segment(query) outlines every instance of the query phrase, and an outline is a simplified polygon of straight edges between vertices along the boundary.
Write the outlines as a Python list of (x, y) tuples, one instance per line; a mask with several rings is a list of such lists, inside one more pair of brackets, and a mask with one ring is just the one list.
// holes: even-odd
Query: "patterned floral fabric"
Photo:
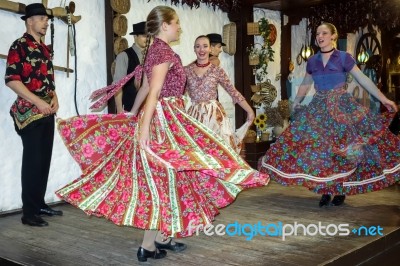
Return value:
[(167, 74), (161, 93), (160, 97), (177, 96), (181, 96), (184, 92), (184, 88), (186, 81), (186, 76), (179, 55), (176, 54), (167, 43), (155, 37), (153, 44), (149, 48), (144, 66), (144, 69), (148, 79), (151, 83), (152, 75), (152, 70), (154, 66), (167, 62), (171, 63), (170, 68)]
[(241, 127), (234, 132), (222, 104), (217, 101), (218, 93), (218, 85), (220, 84), (229, 94), (232, 97), (234, 104), (245, 100), (244, 98), (231, 83), (228, 77), (223, 69), (212, 64), (203, 76), (197, 76), (194, 70), (195, 64), (193, 63), (185, 67), (185, 71), (187, 78), (186, 90), (191, 98), (191, 105), (186, 107), (189, 114), (207, 126), (219, 136), (239, 153), (242, 148), (242, 143), (248, 129), (251, 124), (247, 122)]
[[(182, 237), (189, 236), (195, 232), (189, 232), (188, 225), (192, 220), (192, 225), (206, 225), (212, 222), (218, 213), (218, 209), (226, 206), (233, 202), (240, 191), (247, 188), (267, 185), (269, 180), (268, 176), (257, 172), (241, 159), (233, 149), (215, 137), (213, 132), (185, 112), (183, 100), (181, 97), (168, 96), (159, 98), (151, 124), (150, 133), (150, 150), (139, 149), (138, 135), (143, 112), (134, 118), (130, 113), (114, 115), (87, 115), (58, 121), (58, 129), (65, 144), (73, 157), (79, 164), (82, 170), (82, 175), (71, 183), (56, 192), (58, 196), (89, 214), (104, 217), (119, 225), (132, 226), (138, 228), (160, 230), (167, 236)], [(170, 95), (183, 91), (185, 77), (171, 73), (169, 87), (163, 87), (161, 94)], [(162, 53), (157, 53), (160, 58), (152, 57), (145, 67), (149, 72), (152, 65), (178, 59), (170, 54), (174, 52), (170, 48), (163, 51), (168, 54), (165, 58)], [(183, 69), (181, 64), (177, 61), (175, 70), (180, 73)]]
[[(8, 53), (5, 77), (5, 83), (12, 81), (20, 81), (33, 93), (49, 103), (50, 103), (55, 87), (53, 65), (51, 59), (50, 52), (47, 46), (43, 43), (38, 43), (30, 34), (25, 33), (22, 37), (16, 40), (11, 46)], [(31, 122), (43, 117), (38, 108), (34, 105), (21, 97), (18, 96), (16, 100), (11, 107), (10, 111), (16, 122), (17, 126), (21, 129)]]
[(367, 109), (358, 103), (355, 99), (342, 88), (333, 90), (325, 91), (318, 91), (309, 105), (295, 115), (291, 125), (282, 134), (259, 161), (259, 168), (261, 172), (270, 174), (271, 178), (286, 186), (293, 185), (302, 185), (319, 194), (342, 194), (351, 195), (379, 190), (389, 186), (400, 180), (400, 139), (388, 130), (388, 125), (392, 114), (387, 113), (383, 116), (373, 114)]
[(185, 67), (185, 71), (187, 78), (187, 87), (186, 89), (190, 97), (192, 102), (196, 103), (209, 101), (212, 100), (217, 100), (218, 94), (218, 85), (221, 85), (228, 93), (232, 97), (234, 105), (235, 104), (242, 101), (245, 99), (235, 87), (233, 86), (224, 70), (221, 68), (212, 64), (210, 66), (205, 74), (201, 76), (197, 76), (194, 70), (195, 64), (193, 63)]

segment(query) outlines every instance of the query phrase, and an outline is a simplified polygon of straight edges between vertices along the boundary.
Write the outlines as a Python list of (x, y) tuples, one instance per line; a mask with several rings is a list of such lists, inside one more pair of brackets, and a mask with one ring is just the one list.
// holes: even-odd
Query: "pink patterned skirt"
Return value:
[(236, 150), (237, 153), (240, 153), (243, 145), (243, 140), (251, 124), (252, 123), (247, 122), (234, 132), (223, 107), (219, 101), (215, 100), (211, 100), (206, 102), (192, 103), (188, 108), (188, 114), (192, 116), (197, 120), (201, 122), (208, 127), (224, 140), (227, 143)]
[(240, 191), (246, 188), (265, 186), (269, 182), (269, 177), (254, 170), (228, 145), (216, 139), (213, 132), (185, 112), (182, 98), (169, 97), (159, 100), (151, 125), (151, 142), (149, 150), (140, 149), (137, 139), (140, 125), (139, 121), (143, 113), (136, 118), (128, 113), (115, 115), (108, 114), (79, 116), (64, 120), (58, 120), (58, 129), (68, 150), (81, 167), (82, 175), (55, 193), (60, 197), (88, 214), (106, 218), (118, 225), (129, 226), (145, 229), (162, 231), (166, 236), (185, 237), (189, 236), (188, 225), (205, 225), (211, 223), (222, 208), (233, 202)]

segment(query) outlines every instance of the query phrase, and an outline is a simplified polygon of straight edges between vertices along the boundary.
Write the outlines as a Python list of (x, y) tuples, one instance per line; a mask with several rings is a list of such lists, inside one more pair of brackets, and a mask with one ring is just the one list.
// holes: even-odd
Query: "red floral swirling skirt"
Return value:
[(190, 236), (194, 231), (189, 232), (188, 227), (190, 221), (192, 226), (210, 224), (218, 213), (218, 209), (226, 206), (233, 202), (239, 192), (246, 188), (265, 186), (269, 182), (269, 177), (254, 170), (228, 145), (215, 139), (212, 131), (185, 113), (182, 98), (169, 97), (159, 100), (150, 128), (150, 149), (140, 149), (138, 141), (139, 121), (143, 114), (134, 117), (128, 113), (115, 115), (90, 115), (75, 117), (65, 120), (58, 120), (58, 130), (68, 150), (81, 167), (82, 175), (78, 178), (56, 192), (58, 196), (89, 214), (104, 217), (119, 225), (132, 226), (138, 228), (160, 230), (167, 236), (182, 237)]

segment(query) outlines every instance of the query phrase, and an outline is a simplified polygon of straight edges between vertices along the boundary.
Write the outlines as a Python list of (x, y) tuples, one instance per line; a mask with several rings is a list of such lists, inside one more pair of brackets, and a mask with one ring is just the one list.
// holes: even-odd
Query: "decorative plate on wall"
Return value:
[(301, 64), (303, 60), (301, 56), (301, 54), (298, 54), (297, 58), (296, 56), (296, 61), (298, 65), (302, 65)]
[(277, 31), (276, 27), (272, 24), (267, 25), (269, 26), (270, 31), (268, 39), (269, 39), (271, 47), (274, 44), (277, 38)]

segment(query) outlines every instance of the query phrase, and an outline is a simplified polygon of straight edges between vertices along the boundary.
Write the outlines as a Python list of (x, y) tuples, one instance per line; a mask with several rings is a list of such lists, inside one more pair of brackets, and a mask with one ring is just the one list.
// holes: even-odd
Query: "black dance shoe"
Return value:
[(55, 210), (49, 207), (41, 209), (40, 208), (39, 213), (40, 215), (55, 216), (53, 215), (62, 216), (63, 214), (64, 213), (60, 210)]
[(343, 204), (346, 197), (345, 195), (338, 195), (334, 196), (334, 197), (331, 203), (331, 204), (335, 206), (339, 206)]
[(170, 250), (176, 252), (180, 252), (186, 249), (187, 247), (187, 245), (183, 243), (174, 242), (176, 243), (172, 244), (172, 239), (170, 239), (170, 241), (166, 244), (159, 243), (155, 241), (155, 244), (156, 248), (161, 249), (165, 249)]
[(331, 200), (331, 195), (327, 194), (323, 194), (319, 202), (319, 207), (321, 207), (325, 205), (327, 205), (328, 206)]
[(141, 247), (138, 249), (137, 256), (138, 260), (141, 262), (143, 262), (147, 261), (147, 258), (157, 259), (161, 259), (165, 257), (166, 257), (167, 253), (165, 250), (161, 250), (157, 249), (154, 251), (149, 251)]
[(21, 218), (22, 224), (26, 224), (26, 225), (42, 227), (44, 226), (48, 226), (48, 222), (47, 222), (40, 217), (41, 216), (35, 215), (33, 216), (22, 216)]

